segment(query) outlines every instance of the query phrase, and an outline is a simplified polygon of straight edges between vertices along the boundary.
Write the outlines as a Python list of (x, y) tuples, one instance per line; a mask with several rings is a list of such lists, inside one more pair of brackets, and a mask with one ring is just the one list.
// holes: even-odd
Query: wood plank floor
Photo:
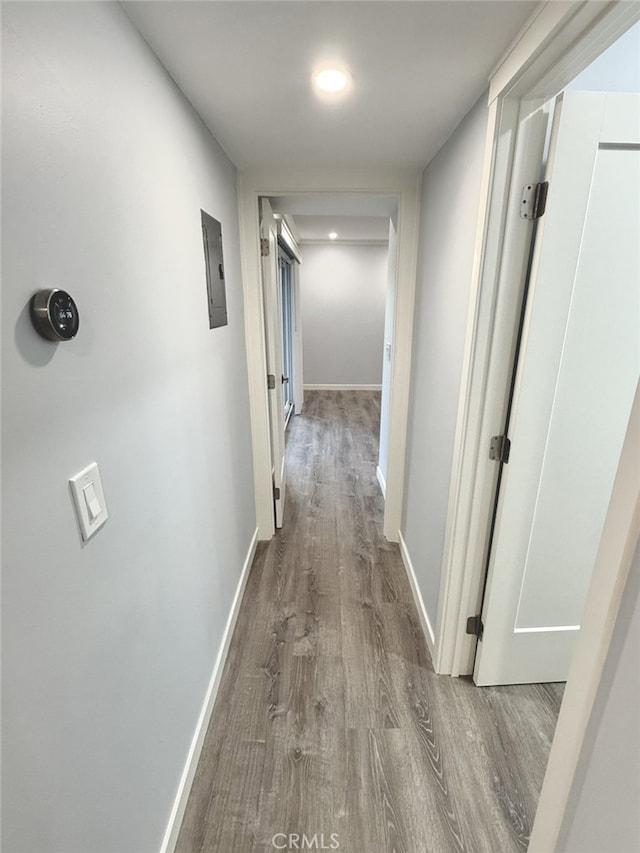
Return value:
[(286, 842), (275, 833), (295, 834), (291, 849), (316, 835), (315, 848), (338, 841), (341, 853), (507, 853), (526, 849), (562, 695), (562, 685), (533, 685), (479, 689), (468, 680), (435, 676), (398, 548), (382, 536), (383, 501), (376, 478), (380, 401), (377, 392), (315, 392), (307, 393), (304, 413), (292, 419), (287, 438), (287, 503), (284, 527), (271, 542), (258, 547), (177, 845), (177, 853), (268, 853)]

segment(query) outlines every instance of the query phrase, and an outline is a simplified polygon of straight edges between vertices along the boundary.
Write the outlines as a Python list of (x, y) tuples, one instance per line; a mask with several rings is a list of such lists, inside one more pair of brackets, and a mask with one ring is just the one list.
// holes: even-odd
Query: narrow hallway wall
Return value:
[[(234, 168), (116, 3), (4, 3), (3, 7), (2, 368), (3, 551), (2, 556), (2, 847), (12, 853), (158, 853), (255, 526), (247, 383)], [(56, 345), (39, 339), (31, 327), (26, 306), (34, 290), (47, 287), (67, 288), (80, 306), (80, 331), (75, 341)], [(209, 331), (200, 208), (222, 221), (229, 326)], [(81, 544), (67, 480), (94, 459), (100, 465), (110, 518), (93, 540)]]
[[(381, 413), (378, 470), (378, 478), (385, 492), (386, 487), (391, 396), (392, 356), (394, 340), (395, 303), (396, 293), (397, 261), (397, 215), (389, 221), (389, 239), (387, 263), (387, 274), (386, 299), (384, 321), (384, 348), (382, 378)], [(387, 353), (387, 347), (392, 348)]]
[(435, 630), (455, 437), (476, 232), (488, 110), (484, 94), (428, 166), (423, 181), (418, 267), (414, 321), (412, 389), (408, 428), (405, 498), (402, 532), (431, 625)]
[(381, 386), (382, 379), (387, 263), (387, 245), (328, 245), (303, 245), (303, 261), (300, 268), (300, 282), (304, 359), (304, 386), (343, 385)]

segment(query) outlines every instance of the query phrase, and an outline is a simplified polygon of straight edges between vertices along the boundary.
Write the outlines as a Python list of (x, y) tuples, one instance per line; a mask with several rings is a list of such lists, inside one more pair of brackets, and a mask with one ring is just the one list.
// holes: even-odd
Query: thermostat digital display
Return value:
[(65, 291), (59, 289), (39, 290), (32, 298), (30, 308), (31, 318), (36, 331), (43, 337), (52, 341), (67, 341), (75, 337), (79, 328), (79, 314), (78, 309), (72, 297)]

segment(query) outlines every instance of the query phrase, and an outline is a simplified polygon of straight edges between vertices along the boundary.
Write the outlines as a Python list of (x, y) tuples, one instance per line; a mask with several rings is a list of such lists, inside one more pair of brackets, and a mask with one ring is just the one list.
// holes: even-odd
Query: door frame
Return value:
[(446, 530), (434, 660), (436, 672), (455, 676), (472, 674), (477, 638), (466, 633), (466, 619), (479, 613), (497, 467), (488, 457), (489, 439), (502, 431), (520, 301), (519, 285), (526, 273), (531, 224), (519, 217), (522, 186), (541, 179), (540, 127), (537, 119), (540, 109), (640, 18), (637, 4), (612, 2), (604, 6), (581, 1), (571, 5), (549, 2), (537, 12), (492, 74), (489, 92), (489, 111), (479, 215), (460, 397)]
[(384, 520), (384, 534), (389, 541), (398, 541), (403, 505), (407, 422), (409, 405), (412, 331), (417, 262), (421, 174), (411, 170), (354, 170), (278, 168), (240, 172), (238, 178), (238, 207), (251, 425), (256, 515), (259, 540), (269, 540), (274, 533), (270, 443), (266, 378), (265, 337), (260, 272), (260, 256), (258, 204), (260, 196), (275, 197), (286, 195), (359, 194), (395, 197), (398, 207), (398, 244), (391, 391), (391, 415), (389, 429), (389, 458)]
[(301, 414), (304, 400), (303, 379), (303, 361), (301, 315), (301, 308), (299, 294), (299, 269), (302, 259), (299, 243), (299, 236), (286, 215), (278, 220), (278, 230), (279, 244), (283, 243), (285, 252), (290, 258), (292, 326), (292, 373), (290, 378), (294, 401), (293, 411), (289, 414)]
[[(612, 2), (605, 5), (577, 2), (569, 6), (548, 2), (535, 14), (494, 72), (490, 80), (488, 125), (466, 344), (451, 483), (436, 636), (435, 671), (455, 676), (472, 674), (476, 639), (466, 635), (466, 617), (478, 613), (496, 469), (488, 459), (489, 436), (500, 433), (506, 400), (507, 373), (514, 340), (518, 302), (512, 282), (521, 280), (529, 248), (518, 215), (514, 216), (514, 197), (529, 180), (530, 168), (537, 162), (528, 121), (539, 107), (551, 99), (640, 18), (638, 4)], [(544, 779), (529, 845), (530, 853), (548, 853), (557, 847), (603, 670), (633, 554), (640, 535), (640, 480), (637, 463), (640, 453), (640, 395), (638, 391), (587, 600), (582, 631), (577, 644)]]
[[(282, 319), (283, 366), (284, 374), (288, 374), (286, 399), (290, 392), (291, 398), (288, 409), (285, 402), (284, 413), (284, 422), (285, 432), (295, 407), (295, 402), (293, 398), (295, 375), (295, 350), (294, 339), (295, 319), (293, 264), (297, 263), (279, 244), (278, 251), (278, 273), (279, 277), (278, 288), (279, 303)], [(288, 329), (285, 320), (285, 312), (284, 308), (287, 303)], [(288, 348), (289, 354), (289, 364), (286, 363), (285, 352)], [(282, 272), (287, 269), (286, 277)], [(285, 276), (287, 281), (287, 285), (285, 288)]]
[(293, 332), (293, 359), (294, 371), (293, 378), (294, 410), (293, 414), (297, 415), (302, 412), (304, 401), (303, 374), (303, 349), (300, 292), (300, 262), (296, 261), (292, 266), (292, 286), (294, 327)]
[[(269, 415), (268, 431), (269, 437), (269, 455), (271, 475), (271, 491), (274, 520), (274, 528), (282, 528), (286, 498), (286, 473), (285, 466), (286, 452), (283, 395), (283, 384), (280, 380), (283, 375), (282, 314), (280, 302), (279, 272), (279, 247), (276, 221), (269, 200), (263, 199), (259, 213), (261, 245), (260, 267), (261, 295), (264, 308), (263, 319), (265, 334), (265, 383), (268, 389), (267, 404)], [(273, 384), (268, 387), (267, 376), (273, 376)]]

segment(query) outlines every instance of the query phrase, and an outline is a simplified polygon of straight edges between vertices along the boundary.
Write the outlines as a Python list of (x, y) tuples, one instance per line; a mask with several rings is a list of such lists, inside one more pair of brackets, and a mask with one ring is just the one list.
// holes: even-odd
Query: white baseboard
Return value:
[(357, 384), (304, 384), (304, 390), (342, 390), (381, 391), (383, 387), (379, 384), (363, 385)]
[(434, 662), (436, 655), (435, 642), (435, 635), (420, 591), (412, 562), (404, 539), (401, 530), (398, 533), (401, 556), (408, 576), (414, 599), (432, 658)]
[(160, 853), (173, 853), (177, 840), (192, 784), (217, 693), (243, 596), (258, 542), (258, 529), (256, 528), (251, 541), (227, 621), (206, 694), (193, 737), (160, 850)]
[(376, 474), (383, 496), (386, 500), (386, 481), (381, 469), (378, 465), (376, 469)]

